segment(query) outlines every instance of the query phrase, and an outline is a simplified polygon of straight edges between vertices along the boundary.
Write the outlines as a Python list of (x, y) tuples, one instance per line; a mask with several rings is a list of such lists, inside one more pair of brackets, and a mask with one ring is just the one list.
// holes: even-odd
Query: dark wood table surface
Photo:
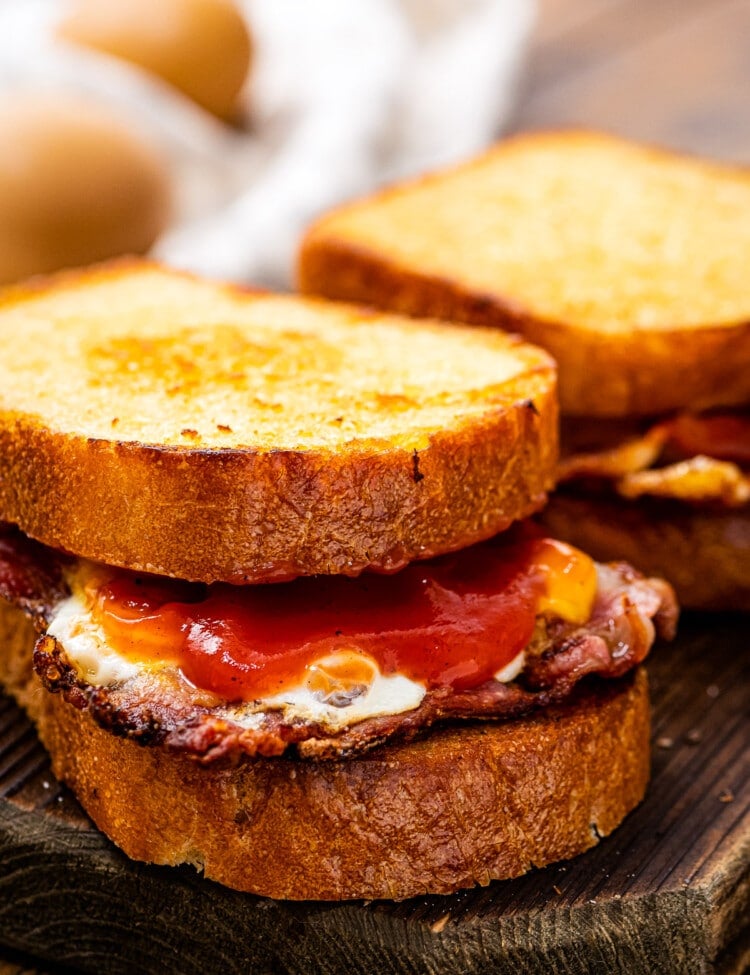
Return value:
[[(750, 162), (750, 0), (539, 0), (539, 17), (519, 89), (515, 113), (510, 122), (509, 131), (575, 125), (596, 128), (737, 162)], [(0, 975), (41, 975), (64, 971), (0, 947)], [(738, 957), (730, 970), (741, 972), (745, 963)], [(718, 782), (715, 799), (728, 798)]]

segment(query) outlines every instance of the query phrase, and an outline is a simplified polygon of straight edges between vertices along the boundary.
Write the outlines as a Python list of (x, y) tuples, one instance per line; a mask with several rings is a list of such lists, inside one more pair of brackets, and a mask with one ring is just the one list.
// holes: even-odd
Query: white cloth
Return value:
[(533, 0), (243, 0), (257, 55), (245, 95), (248, 124), (242, 131), (226, 127), (166, 86), (122, 62), (55, 40), (53, 27), (62, 7), (58, 0), (0, 0), (0, 88), (42, 87), (81, 92), (109, 106), (167, 155), (175, 188), (174, 223), (156, 245), (155, 255), (171, 264), (214, 276), (284, 288), (291, 285), (294, 259), (302, 230), (320, 211), (398, 178), (414, 175), (473, 154), (497, 136), (512, 104), (513, 86), (534, 13)]

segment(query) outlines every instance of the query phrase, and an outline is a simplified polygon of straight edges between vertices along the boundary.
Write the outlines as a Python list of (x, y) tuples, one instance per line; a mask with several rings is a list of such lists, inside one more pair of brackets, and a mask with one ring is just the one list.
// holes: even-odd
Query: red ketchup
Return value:
[(357, 578), (316, 577), (275, 584), (243, 587), (218, 584), (208, 586), (125, 572), (97, 578), (98, 568), (84, 588), (113, 647), (133, 660), (172, 660), (192, 685), (231, 700), (254, 700), (302, 683), (309, 667), (325, 656), (349, 650), (348, 660), (371, 657), (384, 675), (399, 673), (426, 686), (464, 689), (480, 685), (509, 663), (529, 644), (541, 602), (553, 591), (568, 604), (583, 589), (593, 598), (591, 560), (574, 548), (545, 538), (506, 544), (490, 541), (438, 559), (415, 563), (393, 575), (365, 574)]

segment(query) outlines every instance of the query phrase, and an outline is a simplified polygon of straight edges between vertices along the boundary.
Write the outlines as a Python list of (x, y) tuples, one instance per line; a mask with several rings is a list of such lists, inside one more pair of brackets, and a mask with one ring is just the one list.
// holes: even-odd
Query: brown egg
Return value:
[(72, 0), (68, 13), (59, 26), (58, 34), (67, 40), (99, 50), (133, 63), (155, 74), (181, 91), (204, 108), (223, 119), (230, 119), (236, 111), (237, 98), (248, 72), (251, 59), (251, 41), (245, 21), (231, 0), (90, 0)]
[(167, 224), (169, 213), (169, 186), (166, 172), (158, 157), (122, 126), (84, 101), (50, 96), (6, 95), (0, 104), (0, 284), (38, 273), (84, 264), (125, 253), (144, 253)]

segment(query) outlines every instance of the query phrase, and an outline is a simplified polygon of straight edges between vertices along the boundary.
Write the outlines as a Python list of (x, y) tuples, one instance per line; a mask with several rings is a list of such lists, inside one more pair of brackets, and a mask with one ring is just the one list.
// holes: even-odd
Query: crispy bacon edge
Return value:
[[(659, 422), (640, 432), (613, 429), (610, 442), (595, 449), (582, 451), (575, 448), (576, 439), (591, 429), (591, 423), (569, 420), (563, 435), (564, 455), (558, 466), (558, 484), (574, 489), (582, 482), (599, 481), (627, 500), (649, 497), (658, 497), (694, 505), (712, 505), (727, 509), (743, 507), (750, 503), (750, 476), (743, 468), (750, 458), (750, 446), (743, 441), (750, 433), (750, 413), (736, 411), (702, 416), (685, 413)], [(598, 437), (602, 435), (601, 424), (594, 424)], [(669, 458), (670, 448), (673, 456), (664, 463), (665, 449)], [(720, 438), (713, 444), (712, 435)], [(732, 444), (730, 434), (737, 439)]]

